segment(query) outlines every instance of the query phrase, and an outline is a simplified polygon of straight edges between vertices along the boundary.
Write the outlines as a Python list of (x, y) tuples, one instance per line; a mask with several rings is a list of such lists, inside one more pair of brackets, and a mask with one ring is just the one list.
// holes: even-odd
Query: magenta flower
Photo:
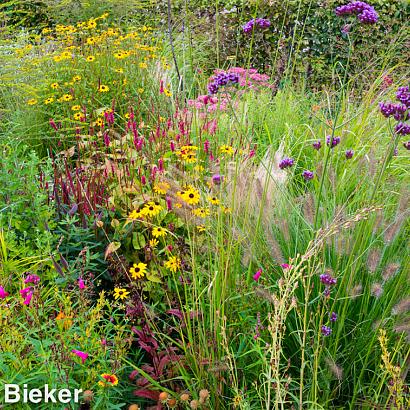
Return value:
[(79, 278), (78, 281), (78, 285), (80, 290), (81, 290), (85, 289), (86, 285), (85, 287), (85, 283), (83, 279), (81, 278)]
[(21, 290), (20, 291), (21, 296), (24, 298), (23, 304), (28, 305), (26, 306), (30, 305), (33, 294), (33, 289), (32, 287), (28, 287)]
[(30, 283), (36, 285), (40, 282), (40, 277), (38, 275), (34, 274), (29, 274), (24, 281), (25, 284), (29, 284)]
[(77, 356), (81, 358), (82, 364), (84, 364), (84, 363), (89, 356), (89, 354), (85, 352), (80, 351), (75, 349), (71, 350), (71, 352), (75, 354)]
[(253, 279), (257, 282), (259, 279), (262, 273), (262, 269), (260, 269), (253, 275)]
[(283, 267), (281, 268), (285, 270), (287, 269), (291, 269), (292, 267), (292, 265), (285, 263), (284, 263), (279, 266)]
[(9, 293), (5, 291), (5, 290), (1, 285), (0, 287), (0, 299), (3, 299), (7, 297), (8, 295), (9, 297)]

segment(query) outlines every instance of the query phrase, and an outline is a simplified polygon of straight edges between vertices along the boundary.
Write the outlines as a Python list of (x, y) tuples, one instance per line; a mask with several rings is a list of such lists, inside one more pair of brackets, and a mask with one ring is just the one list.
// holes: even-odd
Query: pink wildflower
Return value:
[(75, 354), (77, 356), (81, 358), (82, 364), (84, 364), (85, 360), (88, 358), (89, 354), (75, 349), (71, 350), (71, 352)]

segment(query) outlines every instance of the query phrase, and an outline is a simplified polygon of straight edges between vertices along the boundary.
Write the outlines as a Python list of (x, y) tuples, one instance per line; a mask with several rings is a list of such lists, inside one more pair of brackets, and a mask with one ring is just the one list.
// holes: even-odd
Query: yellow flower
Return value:
[(171, 256), (165, 264), (164, 264), (166, 268), (170, 270), (174, 273), (181, 267), (181, 262), (179, 258), (175, 256)]
[(199, 232), (204, 232), (206, 229), (207, 228), (203, 225), (198, 225), (197, 228)]
[(114, 70), (114, 71), (121, 74), (124, 73), (124, 69), (122, 68), (117, 68), (115, 69)]
[(192, 152), (188, 152), (181, 155), (182, 159), (187, 163), (195, 163), (197, 161), (196, 154)]
[(27, 102), (28, 105), (36, 105), (38, 102), (38, 100), (34, 98), (33, 99), (29, 99)]
[(94, 121), (94, 125), (102, 127), (104, 124), (104, 119), (102, 118), (97, 118), (95, 122)]
[(149, 240), (149, 243), (150, 247), (154, 248), (158, 245), (159, 241), (158, 240), (154, 238), (154, 239)]
[(161, 182), (157, 182), (154, 186), (153, 189), (155, 193), (165, 195), (167, 191), (170, 187), (170, 186), (167, 182), (159, 181)]
[(116, 386), (118, 383), (118, 377), (113, 374), (102, 373), (101, 376), (104, 380), (98, 382), (98, 384), (102, 387), (107, 387)]
[(59, 84), (56, 82), (53, 83), (49, 86), (53, 89), (58, 89), (59, 88)]
[(146, 69), (148, 67), (147, 63), (143, 62), (139, 64), (139, 68)]
[(116, 287), (115, 289), (114, 287), (114, 298), (116, 299), (120, 298), (122, 300), (128, 297), (129, 293), (131, 293), (126, 290), (127, 289), (121, 288)]
[(195, 216), (202, 218), (204, 218), (210, 215), (210, 213), (209, 209), (205, 208), (195, 208), (197, 209), (193, 209), (192, 212)]
[(71, 101), (73, 98), (74, 97), (70, 94), (65, 94), (61, 97), (63, 101)]
[(158, 215), (161, 211), (163, 209), (162, 206), (155, 202), (151, 201), (147, 203), (142, 210), (142, 213), (145, 215), (152, 217)]
[(214, 205), (219, 205), (220, 201), (216, 196), (208, 196), (208, 198), (207, 198), (210, 203)]
[(161, 227), (154, 227), (152, 230), (152, 234), (155, 238), (167, 236), (167, 232)]
[(138, 279), (143, 278), (147, 270), (147, 264), (141, 262), (137, 264), (135, 262), (133, 265), (130, 269), (130, 273), (133, 279)]
[(46, 105), (51, 104), (54, 100), (54, 98), (52, 97), (50, 97), (48, 98), (44, 101), (45, 106)]
[(81, 80), (81, 76), (80, 75), (77, 75), (73, 76), (72, 80), (73, 82), (77, 82)]
[(72, 319), (72, 316), (67, 316), (64, 312), (60, 311), (58, 315), (56, 316), (55, 320), (58, 321), (59, 324), (62, 323), (63, 328), (67, 330), (72, 326), (73, 322), (71, 319)]
[(128, 218), (134, 220), (138, 219), (142, 219), (144, 216), (144, 215), (141, 211), (133, 210), (128, 216)]
[(197, 205), (200, 199), (200, 195), (198, 190), (192, 187), (189, 187), (189, 188), (181, 193), (180, 194), (180, 195), (185, 202), (190, 205)]
[(232, 155), (234, 153), (234, 149), (230, 146), (226, 145), (222, 145), (220, 148), (220, 152), (225, 154)]
[(103, 92), (104, 93), (109, 91), (109, 87), (106, 85), (101, 84), (98, 89), (99, 92)]
[(171, 97), (172, 95), (172, 93), (169, 89), (165, 88), (164, 89), (164, 93), (167, 97)]
[(75, 112), (73, 116), (74, 120), (79, 121), (80, 121), (84, 118), (83, 113), (79, 112)]
[(138, 88), (138, 90), (137, 90), (139, 94), (141, 94), (145, 91), (144, 90), (143, 88)]
[(91, 56), (87, 56), (86, 59), (87, 62), (93, 62), (95, 60), (95, 56), (89, 55)]
[(81, 110), (81, 106), (79, 105), (75, 105), (71, 107), (71, 110), (75, 111), (79, 111)]

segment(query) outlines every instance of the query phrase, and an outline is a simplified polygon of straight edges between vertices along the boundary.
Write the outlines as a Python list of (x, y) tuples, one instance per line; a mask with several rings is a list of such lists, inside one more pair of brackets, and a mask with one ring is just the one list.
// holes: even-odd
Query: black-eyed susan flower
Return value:
[(102, 387), (110, 387), (115, 386), (118, 384), (118, 380), (117, 376), (113, 374), (104, 373), (100, 375), (103, 380), (99, 381), (98, 384)]
[(161, 227), (154, 227), (152, 230), (152, 236), (154, 236), (156, 238), (163, 237), (167, 235), (167, 233), (165, 229)]
[(226, 145), (222, 145), (220, 148), (220, 152), (224, 154), (231, 155), (234, 153), (234, 150), (232, 146)]
[(51, 104), (54, 100), (54, 98), (52, 97), (48, 97), (45, 101), (44, 99), (44, 104), (46, 105)]
[(199, 203), (200, 197), (199, 191), (193, 187), (189, 187), (188, 189), (182, 192), (181, 193), (180, 195), (183, 200), (188, 204), (191, 205), (195, 205)]
[(172, 257), (169, 257), (168, 261), (165, 262), (164, 266), (172, 272), (175, 273), (181, 266), (181, 262), (179, 258), (175, 256), (170, 256)]
[(172, 93), (169, 89), (165, 88), (164, 89), (164, 95), (168, 97), (171, 97), (172, 95)]
[(153, 217), (159, 214), (163, 208), (161, 205), (153, 201), (150, 201), (143, 207), (142, 212), (145, 215), (151, 217)]
[(220, 201), (216, 196), (208, 196), (207, 198), (209, 202), (213, 205), (219, 205)]
[(95, 60), (95, 56), (91, 55), (89, 56), (87, 56), (86, 59), (87, 62), (93, 62)]
[(61, 97), (62, 101), (66, 101), (67, 102), (73, 100), (73, 96), (70, 94), (65, 94)]
[(84, 118), (84, 116), (82, 112), (77, 112), (73, 114), (73, 116), (74, 120), (78, 121), (82, 121)]
[(79, 111), (81, 110), (81, 106), (79, 105), (73, 105), (71, 108), (71, 110), (75, 111)]
[(163, 181), (158, 181), (160, 182), (155, 183), (153, 189), (155, 193), (165, 195), (170, 187), (170, 186), (167, 182)]
[(99, 92), (104, 93), (109, 91), (109, 87), (106, 85), (101, 84), (98, 89)]
[(101, 118), (97, 118), (94, 123), (95, 126), (100, 126), (101, 128), (104, 124), (104, 119), (100, 117)]
[(77, 82), (81, 80), (81, 76), (80, 75), (77, 75), (73, 76), (72, 80), (73, 82)]
[(148, 67), (147, 63), (143, 62), (139, 64), (139, 68), (144, 69), (146, 69)]
[(113, 295), (114, 293), (114, 297), (116, 300), (119, 299), (123, 300), (123, 299), (127, 298), (130, 292), (125, 289), (126, 288), (121, 288), (115, 287), (114, 290)]
[(147, 264), (141, 262), (139, 263), (134, 263), (130, 270), (131, 277), (134, 279), (138, 279), (143, 278), (147, 270)]
[(154, 238), (150, 240), (149, 241), (149, 245), (151, 248), (155, 248), (159, 243), (160, 242), (156, 239)]
[(204, 218), (210, 215), (210, 213), (209, 209), (205, 208), (195, 208), (197, 209), (193, 209), (192, 212), (195, 216), (202, 218)]
[(144, 215), (140, 210), (133, 210), (128, 216), (129, 219), (134, 220), (141, 219), (145, 216)]
[(31, 105), (36, 105), (38, 102), (38, 100), (34, 98), (30, 99), (27, 101), (27, 104), (33, 106)]
[(49, 86), (53, 89), (58, 89), (59, 87), (59, 83), (55, 82), (53, 83)]

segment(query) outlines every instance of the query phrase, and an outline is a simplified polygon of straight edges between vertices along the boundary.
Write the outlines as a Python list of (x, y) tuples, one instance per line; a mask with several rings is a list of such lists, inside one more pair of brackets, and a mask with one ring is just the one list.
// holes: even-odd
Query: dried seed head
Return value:
[(194, 410), (199, 408), (200, 404), (198, 400), (192, 400), (190, 403), (190, 408)]
[(93, 391), (89, 390), (85, 390), (83, 394), (83, 398), (84, 402), (88, 403), (92, 401), (93, 399), (94, 394)]
[(199, 396), (200, 398), (206, 400), (209, 396), (209, 391), (206, 389), (202, 389), (201, 391), (200, 389)]
[(182, 395), (181, 393), (180, 399), (182, 402), (186, 402), (188, 401), (190, 397), (189, 394), (185, 393), (183, 393)]
[(350, 295), (352, 298), (356, 298), (360, 296), (362, 292), (363, 288), (361, 284), (356, 284), (350, 291)]

